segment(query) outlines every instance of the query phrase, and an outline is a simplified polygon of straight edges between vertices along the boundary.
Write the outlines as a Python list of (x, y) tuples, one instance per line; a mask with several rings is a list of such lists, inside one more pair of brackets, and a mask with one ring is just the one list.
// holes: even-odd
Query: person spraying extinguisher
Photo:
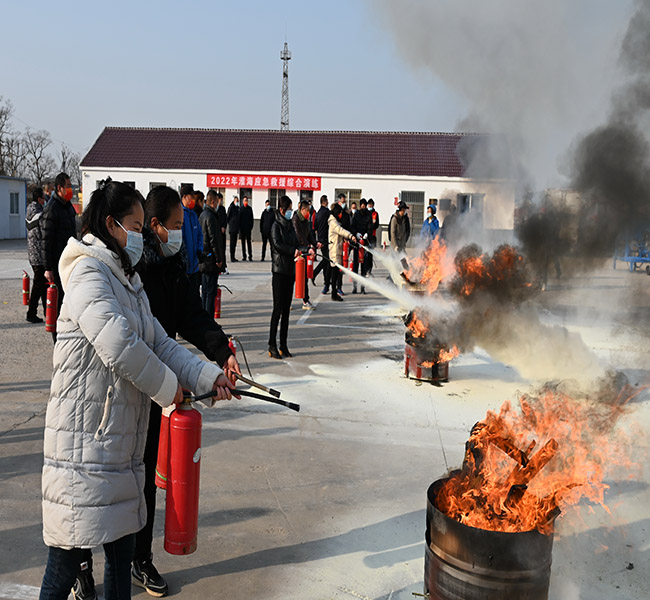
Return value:
[[(292, 355), (288, 348), (288, 332), (290, 311), (296, 272), (295, 259), (301, 256), (296, 233), (291, 221), (293, 214), (291, 199), (286, 195), (279, 198), (275, 219), (271, 229), (272, 278), (273, 306), (270, 325), (268, 348), (269, 356), (276, 359), (292, 358)], [(277, 335), (278, 325), (280, 325), (279, 346), (277, 342)]]
[(296, 272), (296, 283), (300, 278), (304, 278), (305, 284), (300, 297), (303, 299), (303, 310), (308, 310), (314, 308), (310, 301), (309, 288), (308, 282), (313, 278), (313, 262), (316, 248), (320, 248), (321, 244), (316, 242), (313, 226), (310, 216), (310, 212), (311, 206), (308, 200), (302, 200), (299, 205), (299, 209), (293, 213), (291, 220), (295, 231), (298, 245), (305, 261), (300, 263), (300, 269), (305, 272), (298, 272), (298, 264)]

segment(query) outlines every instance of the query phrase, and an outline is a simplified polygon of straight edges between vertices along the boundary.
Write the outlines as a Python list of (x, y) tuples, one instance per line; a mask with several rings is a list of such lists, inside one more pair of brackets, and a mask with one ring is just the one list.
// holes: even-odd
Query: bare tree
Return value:
[(27, 172), (34, 183), (40, 187), (47, 178), (51, 177), (56, 167), (56, 162), (47, 151), (52, 142), (48, 131), (42, 130), (35, 131), (27, 127), (24, 138), (27, 158)]
[(11, 134), (4, 137), (3, 143), (2, 153), (4, 164), (3, 168), (4, 174), (13, 177), (23, 177), (27, 158), (25, 141), (23, 136), (18, 134)]
[(72, 184), (79, 187), (81, 183), (81, 173), (79, 164), (81, 160), (81, 158), (79, 154), (70, 150), (70, 149), (62, 142), (59, 154), (60, 162), (60, 172), (66, 172), (70, 177)]
[(13, 106), (11, 102), (0, 96), (0, 175), (7, 175), (6, 156), (5, 158), (7, 138), (12, 135), (11, 119), (13, 114)]

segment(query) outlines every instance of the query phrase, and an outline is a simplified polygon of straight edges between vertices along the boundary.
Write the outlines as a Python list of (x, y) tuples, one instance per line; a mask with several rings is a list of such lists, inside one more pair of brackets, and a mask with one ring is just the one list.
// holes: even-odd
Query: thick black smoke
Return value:
[(571, 255), (583, 269), (585, 260), (613, 255), (617, 239), (641, 234), (650, 223), (650, 144), (648, 138), (648, 111), (650, 104), (650, 1), (638, 0), (621, 48), (620, 63), (629, 75), (626, 83), (614, 92), (607, 121), (576, 140), (570, 152), (571, 189), (579, 193), (579, 201), (572, 206), (562, 205), (548, 198), (526, 211), (526, 205), (517, 228), (517, 234), (529, 259), (542, 271), (547, 268), (550, 261), (561, 255)]

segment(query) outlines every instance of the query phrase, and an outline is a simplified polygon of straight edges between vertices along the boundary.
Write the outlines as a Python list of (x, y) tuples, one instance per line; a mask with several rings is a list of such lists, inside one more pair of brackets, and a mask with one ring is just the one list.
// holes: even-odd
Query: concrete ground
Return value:
[[(403, 379), (403, 333), (398, 308), (376, 293), (347, 297), (337, 305), (310, 286), (316, 310), (306, 311), (294, 300), (289, 337), (293, 360), (271, 360), (265, 353), (271, 307), (269, 261), (231, 264), (231, 274), (221, 279), (234, 293), (224, 295), (223, 328), (241, 340), (255, 379), (282, 391), (283, 398), (301, 404), (301, 413), (252, 400), (232, 401), (204, 411), (198, 552), (184, 558), (163, 552), (164, 493), (159, 493), (154, 550), (156, 564), (169, 581), (170, 595), (188, 598), (273, 599), (407, 599), (422, 591), (426, 494), (429, 484), (460, 463), (470, 427), (486, 413), (534, 384), (480, 350), (457, 358), (450, 367), (451, 381), (440, 388)], [(47, 554), (41, 538), (40, 476), (43, 426), (51, 372), (52, 341), (42, 325), (27, 324), (21, 303), (21, 270), (27, 266), (25, 242), (0, 241), (0, 572), (0, 599), (36, 599)], [(553, 554), (550, 600), (637, 600), (650, 597), (650, 473), (648, 461), (649, 394), (637, 396), (625, 424), (637, 427), (638, 470), (608, 479), (610, 515), (598, 508), (580, 520), (569, 514), (559, 519)], [(609, 265), (594, 275), (553, 283), (541, 298), (545, 322), (565, 325), (581, 334), (603, 363), (624, 370), (633, 383), (648, 381), (649, 276), (611, 269)], [(96, 579), (102, 580), (101, 550), (96, 551)], [(133, 587), (134, 597), (145, 598), (145, 592)]]

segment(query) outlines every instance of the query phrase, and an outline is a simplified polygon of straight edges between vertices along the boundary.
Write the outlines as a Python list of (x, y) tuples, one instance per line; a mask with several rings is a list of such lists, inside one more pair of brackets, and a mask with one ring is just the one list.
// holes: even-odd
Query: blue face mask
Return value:
[(293, 215), (293, 211), (292, 209), (288, 209), (285, 214), (285, 218), (290, 221)]
[(130, 260), (132, 267), (137, 264), (141, 257), (143, 249), (143, 238), (142, 234), (137, 232), (126, 230), (119, 221), (115, 220), (115, 221), (127, 234), (127, 243), (124, 249)]
[(168, 239), (167, 243), (162, 242), (158, 236), (157, 236), (160, 243), (162, 253), (164, 257), (169, 257), (173, 256), (178, 253), (181, 247), (182, 243), (182, 230), (169, 230), (161, 224), (164, 229), (168, 232)]

